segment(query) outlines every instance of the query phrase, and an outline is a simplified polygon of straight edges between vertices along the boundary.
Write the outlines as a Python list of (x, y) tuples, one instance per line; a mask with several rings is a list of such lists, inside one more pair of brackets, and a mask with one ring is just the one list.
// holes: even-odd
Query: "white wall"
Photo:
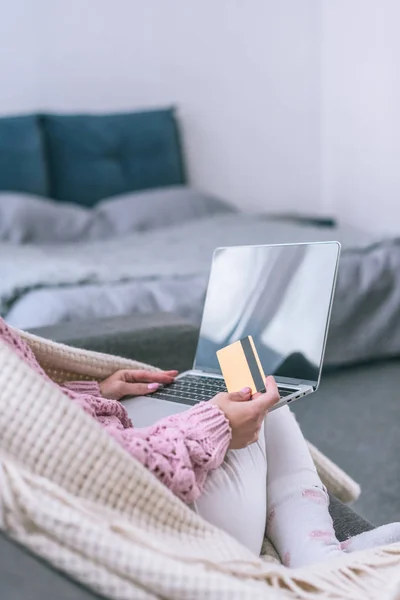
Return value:
[(189, 1), (185, 0), (69, 0), (14, 0), (2, 6), (0, 18), (0, 113), (8, 114), (39, 109), (59, 111), (114, 111), (169, 104), (179, 105), (190, 178), (195, 186), (226, 197), (245, 209), (283, 210), (328, 213), (370, 230), (400, 232), (400, 71), (398, 67), (400, 4), (397, 0), (222, 0)]
[(3, 49), (0, 55), (0, 113), (40, 109), (59, 111), (113, 111), (174, 103), (179, 106), (191, 180), (197, 186), (229, 199), (246, 209), (318, 211), (320, 206), (320, 75), (319, 52), (320, 20), (318, 0), (167, 0), (14, 0), (1, 6), (0, 33)]
[(37, 39), (37, 27), (36, 16), (33, 2), (16, 0), (6, 4), (2, 3), (0, 7), (0, 113), (16, 113), (30, 109), (38, 105), (39, 97), (39, 82), (38, 71), (40, 44)]
[(399, 25), (400, 21), (400, 2), (396, 0), (324, 0), (322, 19), (322, 80), (323, 100), (322, 104), (323, 148), (323, 210), (335, 214), (342, 219), (372, 231), (400, 233), (400, 71), (399, 67), (400, 47)]

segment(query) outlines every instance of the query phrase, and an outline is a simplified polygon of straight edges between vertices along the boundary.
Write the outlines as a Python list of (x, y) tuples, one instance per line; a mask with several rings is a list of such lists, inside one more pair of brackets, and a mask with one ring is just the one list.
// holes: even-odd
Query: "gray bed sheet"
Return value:
[(256, 215), (228, 214), (199, 219), (166, 228), (136, 233), (116, 239), (50, 246), (13, 246), (0, 243), (0, 311), (11, 325), (21, 328), (32, 328), (68, 320), (92, 318), (138, 312), (168, 311), (187, 317), (196, 324), (200, 321), (212, 254), (217, 246), (333, 240), (342, 242), (342, 254), (326, 359), (327, 364), (340, 365), (382, 356), (395, 355), (400, 352), (400, 244), (395, 240), (379, 242), (370, 235), (350, 227), (320, 228)]

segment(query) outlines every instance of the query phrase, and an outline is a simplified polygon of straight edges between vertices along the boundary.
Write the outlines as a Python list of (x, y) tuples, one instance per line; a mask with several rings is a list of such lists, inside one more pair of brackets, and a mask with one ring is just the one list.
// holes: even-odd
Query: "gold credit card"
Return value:
[(252, 336), (248, 336), (217, 351), (217, 356), (227, 389), (230, 393), (239, 391), (246, 387), (251, 388), (252, 394), (265, 391), (265, 376)]

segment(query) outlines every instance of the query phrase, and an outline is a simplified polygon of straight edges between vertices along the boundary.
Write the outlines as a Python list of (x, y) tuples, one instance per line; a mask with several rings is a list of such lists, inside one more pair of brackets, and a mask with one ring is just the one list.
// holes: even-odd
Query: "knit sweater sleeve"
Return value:
[(202, 402), (185, 412), (170, 416), (159, 421), (150, 427), (142, 428), (115, 429), (111, 426), (110, 432), (124, 447), (131, 454), (148, 469), (167, 487), (177, 496), (186, 503), (191, 503), (199, 497), (202, 491), (208, 472), (219, 467), (223, 461), (231, 439), (231, 431), (229, 423), (222, 411), (216, 406), (208, 402)]
[(61, 387), (69, 390), (76, 393), (80, 394), (84, 394), (98, 397), (102, 396), (99, 385), (98, 381), (87, 381), (83, 380), (81, 381), (76, 381), (64, 382)]

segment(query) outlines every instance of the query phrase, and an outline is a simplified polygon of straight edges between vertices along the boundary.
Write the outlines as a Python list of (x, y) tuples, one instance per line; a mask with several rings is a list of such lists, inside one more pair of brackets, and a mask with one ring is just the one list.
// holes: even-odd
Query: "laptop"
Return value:
[(180, 411), (205, 400), (226, 389), (216, 353), (220, 349), (251, 334), (265, 373), (275, 376), (281, 399), (274, 409), (317, 391), (319, 386), (337, 275), (341, 244), (335, 241), (294, 244), (241, 246), (217, 248), (214, 252), (193, 368), (179, 375), (173, 384), (161, 387), (153, 394), (124, 402), (137, 427), (152, 423), (149, 396), (164, 405), (158, 417)]

